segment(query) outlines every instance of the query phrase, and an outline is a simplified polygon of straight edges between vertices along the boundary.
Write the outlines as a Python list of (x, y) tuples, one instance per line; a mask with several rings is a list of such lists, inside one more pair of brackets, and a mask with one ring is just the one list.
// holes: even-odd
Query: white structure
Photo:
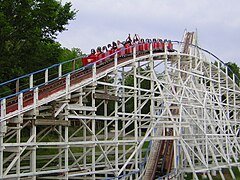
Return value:
[[(185, 33), (185, 43), (174, 42), (175, 52), (148, 52), (144, 54), (138, 54), (135, 47), (133, 56), (122, 58), (115, 56), (112, 62), (100, 67), (93, 64), (88, 70), (83, 73), (76, 67), (80, 59), (76, 59), (65, 64), (55, 65), (41, 72), (45, 78), (45, 83), (36, 86), (36, 73), (0, 85), (1, 86), (12, 83), (16, 83), (17, 95), (1, 98), (0, 139), (0, 179), (114, 179), (118, 178), (129, 179), (147, 179), (154, 173), (148, 168), (154, 166), (158, 168), (157, 162), (162, 160), (155, 158), (162, 140), (173, 143), (167, 147), (171, 147), (173, 154), (168, 156), (168, 160), (172, 158), (171, 171), (166, 177), (170, 176), (179, 179), (184, 179), (184, 175), (191, 174), (195, 180), (205, 175), (212, 179), (216, 174), (225, 179), (222, 170), (227, 168), (234, 179), (233, 167), (240, 169), (240, 155), (239, 134), (240, 90), (235, 76), (229, 77), (227, 68), (217, 59), (206, 51), (188, 43), (196, 44), (196, 38), (194, 33)], [(21, 81), (28, 82), (29, 89), (21, 92)], [(63, 74), (70, 63), (75, 67), (67, 74)], [(58, 78), (51, 80), (51, 72), (58, 72)]]

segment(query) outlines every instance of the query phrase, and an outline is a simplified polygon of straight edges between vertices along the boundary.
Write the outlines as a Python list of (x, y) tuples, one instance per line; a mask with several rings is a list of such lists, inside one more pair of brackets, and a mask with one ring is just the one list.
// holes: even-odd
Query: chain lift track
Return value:
[[(75, 64), (78, 59), (68, 62), (74, 64), (73, 71), (63, 74), (63, 64), (55, 65), (40, 72), (44, 75), (43, 84), (35, 85), (36, 77), (34, 73), (23, 77), (29, 82), (29, 88), (23, 90), (19, 89), (16, 94), (0, 98), (0, 179), (121, 179), (157, 179), (160, 175), (160, 179), (184, 179), (185, 175), (191, 175), (193, 179), (198, 179), (202, 176), (211, 179), (217, 175), (226, 180), (223, 170), (228, 170), (231, 176), (235, 178), (234, 169), (240, 170), (240, 140), (239, 136), (240, 90), (236, 76), (229, 77), (228, 69), (218, 58), (207, 51), (197, 46), (196, 33), (185, 32), (184, 42), (174, 42), (174, 52), (163, 52), (153, 51), (152, 44), (149, 51), (138, 53), (135, 46), (133, 54), (119, 58), (115, 52), (113, 60), (99, 67), (96, 62), (82, 68), (76, 68)], [(57, 77), (50, 78), (51, 68), (55, 68), (58, 73)], [(18, 88), (22, 80), (17, 78), (16, 83)]]

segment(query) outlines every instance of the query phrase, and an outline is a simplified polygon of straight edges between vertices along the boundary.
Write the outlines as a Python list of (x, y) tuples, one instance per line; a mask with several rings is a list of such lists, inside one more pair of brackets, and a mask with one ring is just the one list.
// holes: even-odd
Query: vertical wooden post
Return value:
[(58, 71), (58, 76), (61, 77), (62, 75), (62, 64), (59, 64)]
[(45, 83), (49, 82), (48, 81), (48, 69), (46, 69), (45, 72)]
[(33, 74), (31, 74), (29, 78), (29, 88), (33, 88)]

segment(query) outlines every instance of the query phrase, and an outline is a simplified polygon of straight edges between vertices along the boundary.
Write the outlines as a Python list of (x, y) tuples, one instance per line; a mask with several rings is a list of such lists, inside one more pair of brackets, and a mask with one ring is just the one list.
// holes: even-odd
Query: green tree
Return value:
[(60, 62), (63, 62), (67, 60), (70, 60), (83, 55), (81, 49), (77, 48), (67, 49), (69, 48), (62, 48), (61, 51), (62, 51), (61, 55), (59, 59)]
[[(233, 79), (233, 74), (237, 75), (236, 76), (235, 80), (237, 81), (235, 81), (238, 85), (240, 82), (240, 68), (236, 63), (230, 62), (228, 62), (225, 64), (228, 68), (228, 74), (231, 79)], [(222, 71), (226, 72), (226, 67), (224, 65), (220, 64), (220, 69), (221, 67)], [(216, 60), (214, 63), (215, 66), (218, 66), (218, 64)]]
[(239, 84), (240, 80), (240, 68), (237, 64), (232, 62), (229, 62), (226, 64), (230, 70), (228, 70), (228, 75), (232, 78), (233, 78), (233, 74), (237, 75), (236, 76), (235, 80), (236, 78), (236, 83)]
[(0, 65), (1, 69), (0, 78), (0, 83), (10, 79), (48, 66), (58, 62), (59, 58), (61, 57), (62, 49), (60, 44), (55, 41), (58, 34), (66, 30), (66, 26), (70, 20), (73, 20), (76, 14), (76, 10), (71, 10), (71, 3), (62, 4), (56, 0), (0, 0)]
[(77, 48), (67, 49), (69, 48), (62, 48), (61, 50), (61, 54), (59, 58), (59, 62), (63, 62), (67, 60), (71, 60), (77, 58), (78, 58), (77, 60), (72, 62), (72, 64), (68, 64), (70, 63), (64, 65), (63, 68), (63, 72), (69, 72), (71, 71), (79, 68), (82, 67), (82, 63), (81, 58), (79, 58), (77, 57), (83, 56), (81, 49)]

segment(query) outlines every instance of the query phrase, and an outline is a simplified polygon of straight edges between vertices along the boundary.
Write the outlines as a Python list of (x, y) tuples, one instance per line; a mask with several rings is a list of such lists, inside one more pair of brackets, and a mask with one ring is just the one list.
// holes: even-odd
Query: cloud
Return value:
[[(91, 48), (104, 45), (118, 39), (124, 40), (128, 33), (139, 33), (142, 37), (147, 38), (159, 37), (176, 40), (181, 40), (185, 28), (192, 32), (198, 29), (199, 35), (199, 41), (201, 45), (211, 51), (214, 51), (219, 57), (228, 61), (233, 60), (240, 65), (240, 59), (238, 55), (238, 49), (237, 40), (239, 40), (240, 22), (240, 11), (238, 10), (240, 6), (240, 1), (236, 0), (230, 0), (227, 2), (223, 0), (203, 0), (199, 1), (195, 0), (124, 0), (90, 0), (86, 1), (72, 0), (73, 8), (79, 10), (77, 15), (76, 20), (72, 21), (68, 27), (69, 31), (60, 34), (58, 40), (65, 46), (69, 48), (74, 47), (79, 47), (85, 52), (89, 52)], [(62, 1), (66, 2), (67, 0)]]

